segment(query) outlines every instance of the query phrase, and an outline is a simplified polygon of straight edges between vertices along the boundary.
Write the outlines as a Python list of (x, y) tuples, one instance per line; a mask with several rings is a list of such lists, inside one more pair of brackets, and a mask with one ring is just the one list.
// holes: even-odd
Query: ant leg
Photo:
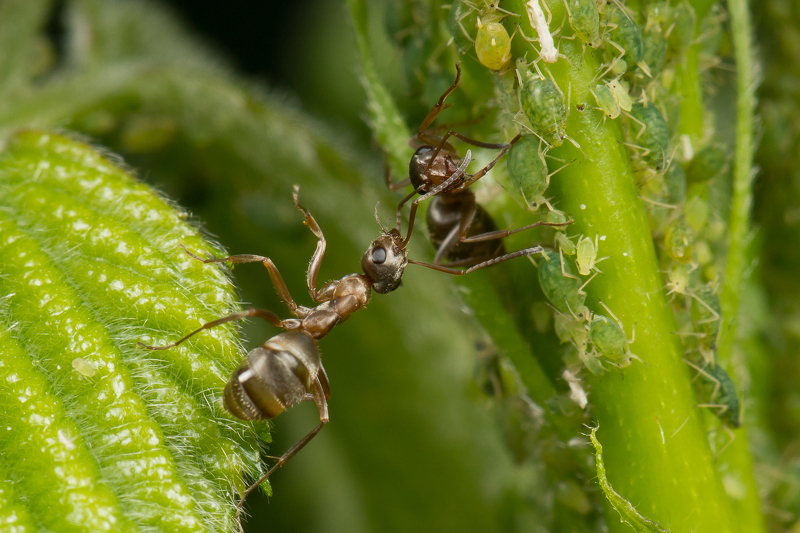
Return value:
[(535, 247), (527, 248), (485, 261), (464, 270), (447, 267), (447, 266), (410, 260), (409, 263), (415, 264), (436, 270), (442, 272), (457, 275), (463, 275), (517, 257), (528, 256), (545, 251), (540, 245)]
[(299, 187), (295, 184), (293, 193), (293, 197), (295, 205), (305, 216), (304, 224), (308, 226), (312, 233), (316, 236), (318, 240), (316, 248), (312, 256), (307, 272), (307, 284), (310, 295), (313, 301), (319, 302), (316, 286), (317, 275), (326, 249), (326, 241), (320, 227), (310, 212), (299, 204), (298, 193), (299, 195)]
[(232, 314), (204, 324), (202, 326), (175, 342), (164, 346), (158, 347), (146, 345), (139, 341), (137, 345), (149, 350), (162, 350), (176, 347), (196, 334), (204, 330), (212, 328), (225, 323), (254, 316), (265, 320), (278, 327), (286, 329), (293, 329), (298, 321), (292, 320), (282, 321), (273, 311), (253, 308), (238, 313)]
[(410, 193), (400, 201), (397, 207), (396, 222), (396, 227), (399, 232), (401, 228), (402, 216), (402, 208), (405, 204), (408, 201), (412, 198), (420, 191), (416, 189)]
[(439, 113), (451, 105), (444, 105), (445, 100), (457, 87), (459, 83), (461, 75), (461, 71), (460, 60), (456, 65), (457, 74), (454, 83), (442, 95), (423, 121), (418, 130), (418, 138), (425, 140), (424, 139), (424, 133), (425, 131), (435, 119)]
[(242, 264), (256, 262), (261, 262), (267, 269), (273, 284), (279, 296), (294, 314), (299, 307), (293, 300), (285, 283), (275, 264), (270, 258), (256, 255), (245, 254), (235, 255), (223, 258), (214, 258), (204, 259), (192, 253), (182, 244), (180, 244), (186, 254), (194, 259), (206, 264), (210, 263), (225, 262), (229, 262), (235, 264)]
[(508, 150), (523, 136), (519, 133), (511, 142), (507, 144), (493, 160), (475, 174), (465, 180), (465, 188), (476, 182), (492, 169)]
[(391, 176), (391, 170), (389, 164), (385, 162), (385, 167), (384, 180), (386, 185), (390, 191), (394, 192), (403, 188), (411, 184), (410, 178), (407, 178), (399, 182), (392, 181)]
[(551, 223), (542, 221), (534, 223), (518, 228), (511, 230), (498, 230), (477, 235), (462, 238), (460, 242), (479, 242), (496, 239), (503, 238), (525, 230), (540, 226), (566, 226), (572, 224), (572, 220), (564, 223)]
[(440, 139), (427, 136), (423, 134), (421, 138), (425, 141), (437, 146), (432, 156), (426, 166), (425, 173), (427, 174), (441, 151), (445, 146), (449, 147), (449, 151), (453, 151), (453, 149), (446, 140), (451, 136), (455, 137), (467, 143), (481, 148), (503, 150), (508, 151), (521, 137), (520, 133), (509, 143), (487, 143), (468, 138), (454, 131), (450, 130)]
[(320, 415), (320, 424), (294, 445), (281, 456), (275, 464), (264, 475), (251, 485), (242, 493), (242, 497), (237, 505), (236, 518), (240, 533), (244, 533), (241, 520), (241, 516), (245, 500), (250, 493), (295, 455), (316, 436), (319, 432), (329, 421), (329, 415), (324, 388), (318, 375), (316, 380), (312, 385), (312, 394)]

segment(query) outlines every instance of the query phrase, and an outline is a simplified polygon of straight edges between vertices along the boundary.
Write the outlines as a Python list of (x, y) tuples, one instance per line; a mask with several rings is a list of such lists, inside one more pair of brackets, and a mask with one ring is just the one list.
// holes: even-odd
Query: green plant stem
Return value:
[[(610, 121), (603, 122), (601, 114), (591, 110), (576, 112), (575, 104), (591, 101), (590, 87), (597, 64), (588, 56), (581, 61), (581, 46), (563, 40), (561, 51), (570, 58), (571, 68), (566, 62), (554, 65), (550, 69), (564, 92), (572, 91), (568, 132), (581, 145), (581, 151), (567, 143), (551, 154), (566, 161), (578, 161), (562, 171), (552, 185), (560, 201), (559, 207), (574, 216), (575, 223), (570, 232), (599, 237), (599, 255), (611, 257), (600, 266), (604, 273), (587, 285), (588, 305), (596, 311), (602, 311), (599, 301), (604, 302), (623, 323), (629, 335), (636, 324), (636, 340), (631, 349), (646, 362), (634, 362), (630, 367), (590, 379), (595, 417), (604, 429), (607, 467), (616, 490), (628, 500), (636, 502), (639, 512), (662, 524), (686, 530), (729, 532), (738, 531), (733, 520), (729, 501), (717, 476), (691, 387), (688, 367), (684, 364), (673, 317), (667, 304), (648, 224), (617, 124)], [(612, 512), (606, 515), (611, 531), (626, 531)]]

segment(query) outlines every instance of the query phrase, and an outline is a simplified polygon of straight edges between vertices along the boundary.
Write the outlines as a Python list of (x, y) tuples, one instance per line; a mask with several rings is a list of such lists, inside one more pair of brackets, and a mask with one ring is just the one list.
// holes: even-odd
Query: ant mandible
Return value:
[(245, 421), (264, 420), (274, 418), (290, 407), (303, 401), (314, 401), (319, 412), (320, 424), (283, 454), (269, 470), (243, 492), (236, 513), (237, 524), (242, 533), (241, 515), (244, 502), (249, 494), (312, 440), (329, 420), (327, 400), (331, 397), (327, 374), (321, 362), (317, 341), (326, 335), (337, 325), (348, 319), (351, 314), (366, 307), (373, 291), (384, 295), (400, 287), (405, 266), (410, 263), (461, 275), (515, 257), (540, 253), (542, 248), (537, 246), (479, 263), (466, 270), (444, 269), (437, 265), (407, 259), (407, 239), (403, 239), (398, 231), (382, 229), (382, 235), (372, 242), (362, 258), (361, 264), (364, 274), (350, 274), (316, 289), (317, 277), (326, 248), (326, 241), (318, 224), (310, 212), (299, 204), (298, 196), (299, 188), (295, 185), (293, 195), (295, 205), (305, 217), (304, 222), (318, 239), (306, 276), (309, 293), (316, 306), (308, 307), (296, 304), (271, 258), (255, 255), (235, 255), (223, 258), (202, 259), (183, 248), (189, 256), (204, 263), (228, 262), (234, 264), (261, 262), (266, 268), (278, 294), (296, 318), (282, 320), (273, 311), (253, 308), (229, 315), (207, 323), (175, 342), (164, 346), (148, 346), (141, 342), (136, 344), (150, 350), (162, 350), (175, 347), (202, 331), (230, 322), (250, 317), (257, 317), (285, 330), (249, 352), (239, 368), (234, 371), (224, 390), (224, 407), (233, 415)]
[[(441, 138), (431, 134), (430, 126), (440, 113), (452, 104), (445, 105), (445, 100), (458, 86), (461, 75), (460, 61), (456, 66), (457, 74), (454, 82), (442, 95), (420, 125), (417, 135), (409, 140), (409, 144), (418, 147), (412, 157), (409, 166), (409, 178), (397, 183), (392, 182), (387, 174), (387, 184), (391, 190), (397, 190), (410, 184), (414, 186), (414, 190), (401, 200), (397, 209), (397, 231), (400, 231), (402, 206), (416, 195), (421, 194), (411, 204), (405, 244), (410, 240), (419, 203), (428, 198), (434, 197), (427, 211), (427, 221), (431, 241), (437, 250), (431, 268), (450, 273), (463, 272), (450, 267), (474, 265), (492, 258), (497, 262), (516, 257), (516, 251), (506, 255), (501, 238), (538, 226), (568, 226), (572, 221), (561, 223), (538, 222), (509, 230), (498, 230), (490, 215), (476, 202), (475, 194), (468, 188), (489, 172), (502, 157), (522, 136), (518, 135), (509, 143), (495, 144), (476, 141), (449, 129)], [(466, 173), (466, 169), (471, 160), (471, 151), (462, 159), (456, 150), (447, 140), (452, 136), (476, 147), (501, 150), (499, 154), (489, 163), (473, 175)], [(447, 265), (441, 264), (448, 259)]]

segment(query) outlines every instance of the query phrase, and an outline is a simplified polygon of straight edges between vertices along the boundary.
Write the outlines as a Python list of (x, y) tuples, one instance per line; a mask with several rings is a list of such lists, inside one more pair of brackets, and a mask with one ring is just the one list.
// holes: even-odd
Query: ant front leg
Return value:
[(205, 264), (223, 262), (229, 262), (233, 264), (241, 264), (257, 262), (261, 262), (267, 269), (273, 284), (277, 291), (279, 296), (289, 308), (292, 313), (296, 314), (298, 307), (293, 300), (285, 283), (275, 264), (270, 258), (262, 256), (246, 254), (235, 255), (222, 258), (214, 258), (204, 259), (192, 253), (182, 243), (181, 246), (187, 255)]
[(318, 409), (320, 417), (320, 423), (311, 431), (282, 455), (278, 460), (264, 475), (251, 485), (242, 493), (242, 497), (237, 505), (236, 518), (240, 533), (244, 533), (241, 520), (244, 503), (248, 495), (302, 449), (306, 445), (310, 442), (329, 421), (329, 413), (326, 398), (330, 396), (329, 388), (326, 389), (327, 383), (327, 375), (325, 375), (325, 383), (324, 385), (318, 377), (312, 385), (311, 392), (313, 399)]
[(391, 170), (390, 166), (387, 162), (385, 165), (384, 180), (387, 187), (390, 191), (394, 192), (403, 188), (404, 188), (412, 183), (409, 177), (399, 182), (394, 182), (391, 177)]
[(298, 193), (299, 195), (299, 186), (295, 185), (293, 192), (293, 197), (295, 205), (305, 216), (304, 224), (307, 225), (318, 240), (316, 248), (309, 265), (307, 272), (307, 284), (310, 295), (313, 301), (320, 302), (316, 286), (316, 280), (326, 248), (326, 241), (320, 227), (310, 212), (299, 204)]

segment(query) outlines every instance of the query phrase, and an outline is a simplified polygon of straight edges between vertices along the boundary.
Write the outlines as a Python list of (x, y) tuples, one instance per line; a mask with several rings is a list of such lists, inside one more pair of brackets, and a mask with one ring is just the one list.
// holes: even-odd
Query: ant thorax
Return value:
[(409, 176), (411, 183), (418, 192), (427, 192), (431, 188), (441, 184), (458, 171), (458, 166), (453, 159), (453, 155), (445, 147), (440, 150), (433, 162), (430, 162), (436, 149), (431, 146), (422, 146), (416, 150), (411, 159), (409, 166)]

